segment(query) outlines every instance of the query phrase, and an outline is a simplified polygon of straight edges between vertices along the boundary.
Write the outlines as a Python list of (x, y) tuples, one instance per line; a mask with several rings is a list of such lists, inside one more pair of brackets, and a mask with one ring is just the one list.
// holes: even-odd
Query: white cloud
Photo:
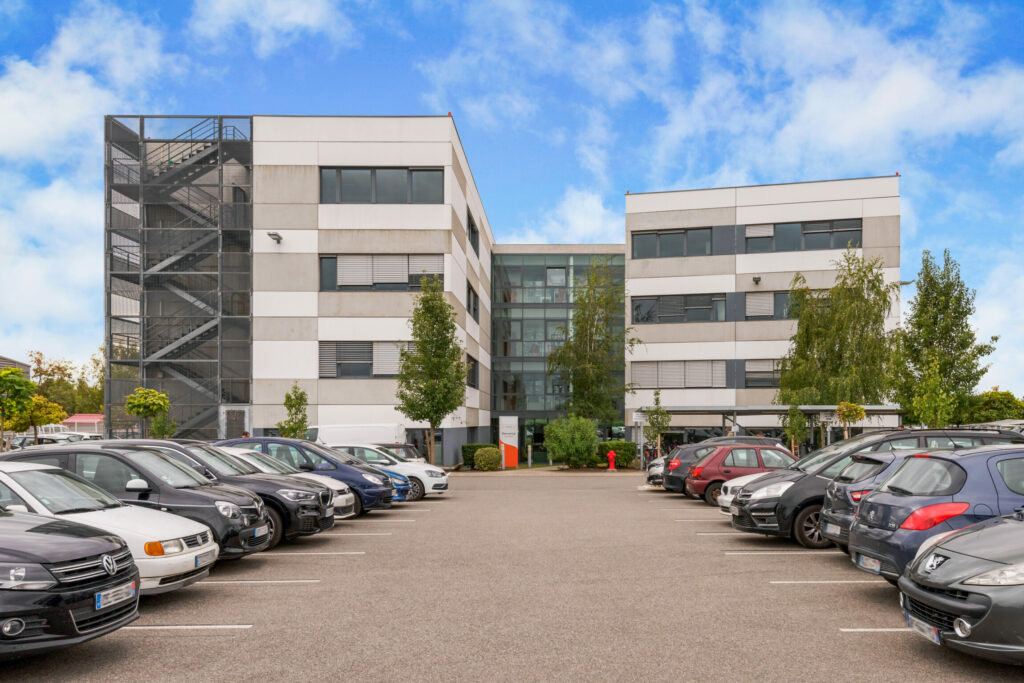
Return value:
[[(986, 390), (994, 385), (999, 385), (1001, 389), (1011, 391), (1019, 396), (1024, 394), (1024, 354), (1020, 353), (1020, 341), (1024, 336), (1024, 322), (1014, 306), (1008, 305), (1007, 293), (1024, 292), (1024, 275), (1021, 271), (1016, 255), (1004, 257), (999, 265), (989, 270), (986, 279), (978, 289), (976, 300), (976, 314), (973, 320), (979, 341), (987, 340), (989, 336), (996, 335), (1000, 338), (996, 345), (996, 351), (988, 358), (992, 365), (979, 383), (979, 390)], [(1012, 255), (1020, 252), (1015, 249), (1011, 249)]]
[(544, 218), (527, 223), (517, 230), (501, 235), (499, 239), (505, 243), (525, 244), (542, 243), (621, 243), (623, 238), (623, 209), (612, 209), (606, 206), (601, 195), (593, 191), (569, 187), (556, 205), (543, 213)]

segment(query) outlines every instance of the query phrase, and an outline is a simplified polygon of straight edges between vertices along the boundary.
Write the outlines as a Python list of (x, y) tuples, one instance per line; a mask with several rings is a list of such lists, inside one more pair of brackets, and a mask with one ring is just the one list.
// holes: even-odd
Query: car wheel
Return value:
[(266, 509), (267, 513), (270, 537), (270, 541), (266, 549), (268, 550), (277, 546), (280, 542), (283, 536), (284, 526), (281, 516), (276, 510), (268, 506)]
[(821, 509), (821, 505), (812, 505), (801, 510), (794, 521), (793, 534), (796, 540), (804, 547), (814, 549), (823, 549), (829, 547), (832, 543), (822, 533), (819, 523)]
[(715, 482), (708, 486), (705, 491), (704, 498), (705, 502), (712, 506), (717, 507), (718, 498), (721, 492), (722, 486), (721, 482)]
[(410, 491), (407, 497), (407, 501), (416, 501), (421, 499), (424, 497), (425, 493), (424, 485), (417, 478), (410, 478)]
[(838, 547), (841, 551), (848, 555), (850, 554), (850, 553), (848, 545), (845, 545), (839, 544)]
[(354, 497), (353, 517), (358, 517), (364, 514), (364, 511), (360, 495), (357, 492)]

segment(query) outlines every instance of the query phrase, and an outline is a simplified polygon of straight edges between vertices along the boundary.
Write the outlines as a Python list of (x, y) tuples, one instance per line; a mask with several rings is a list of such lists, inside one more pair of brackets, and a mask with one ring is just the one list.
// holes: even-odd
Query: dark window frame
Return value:
[(479, 323), (479, 315), (480, 301), (479, 296), (467, 279), (467, 296), (466, 307), (467, 313), (472, 317), (474, 321)]
[[(835, 245), (836, 235), (848, 233), (857, 233), (857, 239), (852, 248), (863, 248), (863, 220), (859, 218), (779, 223), (773, 224), (773, 237), (747, 237), (744, 232), (744, 251), (749, 254), (764, 253), (778, 253), (798, 251), (817, 251), (841, 249), (846, 249), (848, 244), (854, 240), (848, 240), (847, 244)], [(780, 226), (800, 226), (800, 247), (796, 249), (777, 249), (775, 231)], [(823, 235), (828, 233), (829, 239), (829, 246), (821, 246), (807, 247), (808, 235)], [(767, 248), (760, 248), (765, 244)], [(855, 221), (857, 226), (852, 226)]]
[[(712, 226), (655, 231), (645, 231), (632, 233), (630, 254), (633, 259), (660, 258), (681, 258), (713, 255), (712, 241), (713, 235)], [(636, 240), (637, 236), (656, 236), (655, 256), (636, 256)], [(662, 254), (662, 236), (673, 238), (681, 235), (683, 239), (683, 254), (670, 253)], [(706, 249), (699, 253), (691, 253), (690, 233), (706, 232)]]
[[(406, 198), (404, 202), (385, 202), (389, 205), (402, 204), (444, 204), (444, 167), (422, 167), (382, 166), (378, 167), (362, 166), (324, 166), (320, 168), (319, 182), (320, 186), (319, 203), (324, 204), (386, 204), (377, 200), (377, 180), (376, 175), (378, 170), (406, 170)], [(352, 202), (344, 200), (344, 192), (341, 180), (342, 171), (365, 171), (370, 171), (370, 202)], [(440, 173), (440, 196), (438, 201), (414, 201), (413, 177), (416, 172)], [(333, 199), (324, 196), (329, 183), (334, 195)], [(333, 181), (325, 184), (325, 176), (333, 177)]]
[[(630, 312), (633, 325), (722, 322), (728, 322), (728, 310), (726, 293), (718, 293), (705, 294), (666, 295), (630, 297)], [(677, 308), (683, 315), (673, 315), (661, 312), (663, 308), (662, 299), (682, 297), (682, 305)], [(654, 302), (651, 320), (637, 320), (636, 315), (636, 304)], [(689, 313), (691, 311), (707, 310), (711, 312), (711, 317), (707, 319), (695, 318), (691, 320)], [(698, 305), (690, 302), (698, 297), (711, 297), (710, 306)], [(721, 312), (721, 318), (714, 317), (717, 311)]]
[(466, 360), (467, 365), (466, 382), (467, 386), (474, 388), (478, 388), (479, 384), (479, 361), (475, 358), (468, 354), (467, 353)]
[(474, 220), (471, 212), (467, 208), (467, 238), (475, 253), (479, 256), (479, 231)]

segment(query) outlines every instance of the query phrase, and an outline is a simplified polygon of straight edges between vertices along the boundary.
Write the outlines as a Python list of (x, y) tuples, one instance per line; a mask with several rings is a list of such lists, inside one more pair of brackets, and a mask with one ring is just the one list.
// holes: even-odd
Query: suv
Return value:
[(820, 526), (821, 511), (829, 482), (852, 462), (854, 455), (880, 451), (898, 450), (901, 443), (911, 448), (957, 448), (957, 441), (965, 437), (977, 437), (982, 440), (998, 438), (1023, 438), (1019, 433), (981, 430), (924, 429), (920, 430), (889, 430), (864, 433), (825, 447), (807, 456), (789, 468), (765, 475), (747, 485), (736, 495), (730, 508), (732, 526), (737, 530), (795, 539), (805, 547), (817, 549), (828, 547), (833, 542), (823, 535)]
[(7, 512), (3, 509), (4, 495), (0, 490), (0, 640), (0, 660), (47, 651), (81, 643), (109, 633), (137, 619), (139, 574), (129, 549), (119, 537), (83, 524), (22, 513)]
[(716, 506), (723, 484), (730, 479), (789, 467), (797, 460), (789, 451), (780, 447), (745, 444), (731, 444), (718, 447), (689, 467), (685, 481), (686, 494), (695, 497), (702, 497), (710, 505)]
[(662, 474), (662, 485), (667, 491), (686, 493), (685, 482), (688, 470), (688, 466), (713, 452), (717, 446), (728, 444), (743, 444), (760, 445), (782, 447), (777, 439), (767, 437), (749, 436), (724, 436), (711, 438), (698, 443), (675, 447), (664, 459), (664, 468)]

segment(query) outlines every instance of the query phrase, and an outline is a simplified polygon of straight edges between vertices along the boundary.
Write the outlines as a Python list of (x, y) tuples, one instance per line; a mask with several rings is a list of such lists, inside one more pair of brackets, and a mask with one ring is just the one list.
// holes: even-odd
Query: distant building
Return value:
[(18, 368), (22, 370), (23, 374), (26, 379), (30, 379), (31, 367), (26, 363), (20, 362), (8, 357), (0, 356), (0, 369), (10, 367)]
[(104, 426), (104, 414), (75, 414), (70, 416), (60, 423), (64, 427), (73, 432), (78, 432), (94, 434), (103, 434)]

